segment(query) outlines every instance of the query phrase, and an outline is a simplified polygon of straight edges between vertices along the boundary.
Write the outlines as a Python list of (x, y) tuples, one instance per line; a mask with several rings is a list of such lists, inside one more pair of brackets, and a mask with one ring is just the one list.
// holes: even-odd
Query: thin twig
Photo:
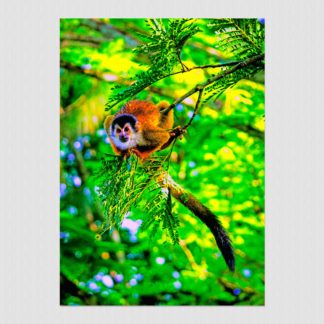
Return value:
[(197, 85), (182, 96), (176, 100), (167, 108), (161, 111), (164, 114), (166, 114), (185, 99), (198, 91), (199, 91), (203, 90), (206, 86), (216, 81), (221, 79), (230, 74), (242, 68), (264, 59), (264, 54), (260, 54), (258, 55), (253, 57), (245, 60), (237, 64), (232, 68), (221, 73), (209, 79), (202, 83)]
[(198, 97), (193, 114), (188, 123), (181, 129), (186, 130), (191, 124), (198, 111), (203, 91), (203, 89), (199, 90), (199, 92)]
[[(232, 61), (230, 62), (223, 63), (217, 64), (211, 64), (199, 66), (196, 66), (191, 68), (187, 68), (187, 66), (185, 70), (183, 68), (179, 71), (173, 72), (162, 76), (158, 78), (153, 82), (150, 84), (145, 84), (132, 94), (134, 96), (142, 91), (148, 87), (150, 87), (155, 83), (171, 76), (172, 76), (185, 73), (190, 72), (197, 69), (202, 69), (202, 70), (210, 68), (218, 68), (235, 65), (241, 63), (245, 62), (243, 61)], [(121, 101), (116, 101), (115, 103), (110, 106), (110, 108), (111, 108), (118, 104)], [(132, 87), (137, 81), (131, 85)]]

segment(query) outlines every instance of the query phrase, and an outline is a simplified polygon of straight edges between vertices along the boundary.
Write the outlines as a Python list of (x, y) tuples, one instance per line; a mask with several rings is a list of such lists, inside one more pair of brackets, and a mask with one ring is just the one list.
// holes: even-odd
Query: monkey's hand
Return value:
[(182, 128), (179, 126), (175, 127), (170, 133), (170, 135), (173, 139), (174, 138), (180, 137), (181, 140), (183, 134), (186, 133), (186, 129)]

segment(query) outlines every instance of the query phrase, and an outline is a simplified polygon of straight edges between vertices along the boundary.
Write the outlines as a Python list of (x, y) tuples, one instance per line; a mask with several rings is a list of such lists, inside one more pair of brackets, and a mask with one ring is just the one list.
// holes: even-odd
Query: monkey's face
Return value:
[(129, 142), (132, 136), (133, 133), (134, 135), (134, 131), (129, 123), (124, 124), (126, 125), (121, 126), (117, 124), (116, 123), (115, 130), (115, 136), (121, 143), (125, 143)]
[(111, 137), (115, 144), (118, 149), (123, 150), (127, 150), (133, 148), (137, 146), (140, 140), (140, 136), (136, 128), (136, 124), (137, 120), (134, 116), (126, 114), (122, 114), (115, 118), (112, 124), (111, 129)]

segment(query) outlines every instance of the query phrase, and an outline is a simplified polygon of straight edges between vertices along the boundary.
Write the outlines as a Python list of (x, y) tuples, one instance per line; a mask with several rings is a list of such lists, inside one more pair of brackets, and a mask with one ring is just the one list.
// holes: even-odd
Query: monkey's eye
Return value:
[(128, 132), (129, 131), (129, 127), (126, 126), (124, 129), (125, 132)]
[(122, 129), (117, 128), (119, 129), (116, 129), (116, 134), (120, 134), (121, 130)]

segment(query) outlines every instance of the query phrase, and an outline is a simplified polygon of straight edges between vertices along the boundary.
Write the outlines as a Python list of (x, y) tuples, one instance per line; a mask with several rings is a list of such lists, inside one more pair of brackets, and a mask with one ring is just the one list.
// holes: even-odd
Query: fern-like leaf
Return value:
[(136, 80), (130, 87), (114, 87), (106, 105), (106, 110), (109, 110), (119, 103), (134, 96), (152, 84), (167, 76), (173, 71), (180, 68), (183, 70), (184, 66), (181, 60), (181, 51), (187, 40), (200, 30), (193, 19), (170, 19), (166, 20), (158, 19), (148, 19), (146, 21), (150, 31), (150, 35), (141, 35), (147, 41), (133, 50), (139, 54), (144, 54), (148, 56), (150, 60), (150, 68), (146, 71), (136, 75)]
[(179, 239), (178, 230), (179, 222), (177, 217), (172, 214), (171, 195), (162, 188), (154, 181), (169, 165), (166, 161), (167, 157), (154, 157), (142, 165), (137, 163), (137, 158), (133, 156), (127, 159), (110, 155), (102, 159), (102, 166), (97, 175), (99, 188), (98, 195), (104, 207), (105, 220), (102, 226), (100, 236), (114, 227), (119, 227), (127, 213), (134, 207), (140, 205), (147, 216), (143, 227), (150, 227), (151, 225), (156, 229), (152, 232), (155, 233), (157, 226), (162, 223), (162, 227), (168, 232), (172, 242), (176, 244)]

